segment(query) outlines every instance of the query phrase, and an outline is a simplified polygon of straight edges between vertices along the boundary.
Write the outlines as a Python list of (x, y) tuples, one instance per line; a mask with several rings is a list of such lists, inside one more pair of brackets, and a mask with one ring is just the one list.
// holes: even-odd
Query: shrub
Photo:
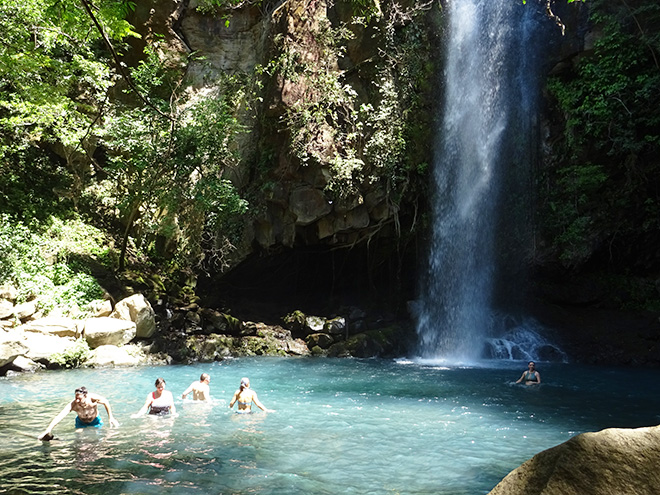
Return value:
[(84, 338), (80, 338), (71, 346), (66, 349), (61, 353), (56, 353), (50, 356), (50, 362), (65, 368), (78, 368), (88, 360), (92, 355), (90, 347)]

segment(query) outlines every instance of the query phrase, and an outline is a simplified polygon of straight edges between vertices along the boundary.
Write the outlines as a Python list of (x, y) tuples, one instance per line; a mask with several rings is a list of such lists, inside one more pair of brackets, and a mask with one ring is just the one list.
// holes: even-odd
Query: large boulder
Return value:
[(308, 225), (328, 214), (333, 208), (321, 190), (306, 187), (296, 189), (291, 193), (289, 201), (290, 203), (290, 209), (296, 217), (296, 225)]
[(43, 365), (37, 363), (26, 357), (21, 355), (22, 356), (17, 356), (9, 366), (10, 370), (18, 372), (33, 372), (43, 368)]
[(90, 348), (94, 349), (103, 345), (121, 345), (126, 344), (132, 340), (136, 335), (136, 325), (134, 322), (110, 317), (99, 317), (86, 320), (84, 331), (84, 336)]
[(0, 319), (4, 319), (13, 316), (14, 312), (14, 305), (11, 301), (4, 299), (0, 299)]
[(25, 354), (28, 352), (28, 348), (21, 342), (17, 340), (5, 340), (0, 342), (0, 368), (1, 368), (13, 362), (16, 358)]
[(35, 361), (49, 360), (50, 356), (57, 353), (62, 353), (68, 348), (75, 344), (75, 338), (71, 337), (62, 337), (55, 335), (29, 331), (21, 333), (23, 340), (21, 341), (28, 349), (26, 357)]
[(128, 346), (118, 347), (114, 345), (103, 345), (94, 349), (92, 356), (86, 363), (86, 365), (101, 367), (106, 366), (132, 366), (137, 365), (143, 362), (145, 358), (144, 353), (141, 349), (135, 346)]
[(141, 294), (135, 294), (120, 301), (116, 304), (115, 308), (110, 317), (134, 322), (136, 326), (136, 337), (141, 338), (148, 338), (152, 337), (156, 330), (155, 313), (152, 307), (146, 298)]
[(49, 316), (29, 322), (20, 327), (23, 331), (30, 332), (34, 332), (62, 337), (71, 337), (78, 338), (81, 332), (79, 326), (82, 324), (80, 320), (64, 317)]
[(303, 340), (299, 339), (295, 339), (291, 338), (286, 341), (287, 354), (295, 356), (309, 356), (311, 353), (308, 347)]
[(35, 300), (29, 301), (18, 305), (14, 307), (14, 314), (19, 320), (24, 320), (36, 314), (38, 310), (36, 301)]
[(334, 339), (329, 335), (325, 333), (315, 333), (307, 336), (305, 341), (309, 349), (317, 346), (322, 349), (326, 349), (330, 347), (334, 343)]
[(510, 473), (491, 491), (489, 495), (646, 495), (660, 493), (660, 426), (634, 429), (607, 429), (599, 432), (581, 434), (553, 448), (541, 452)]

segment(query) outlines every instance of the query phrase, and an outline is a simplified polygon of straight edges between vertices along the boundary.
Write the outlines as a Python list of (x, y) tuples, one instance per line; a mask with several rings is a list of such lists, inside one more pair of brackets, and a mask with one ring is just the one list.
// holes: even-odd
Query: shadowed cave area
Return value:
[(398, 252), (394, 249), (359, 246), (343, 249), (331, 249), (324, 247), (308, 247), (283, 250), (275, 254), (261, 255), (252, 255), (227, 274), (212, 274), (197, 281), (202, 305), (227, 311), (237, 318), (275, 324), (281, 323), (281, 318), (294, 310), (321, 316), (334, 316), (349, 308), (358, 308), (367, 313), (370, 318), (383, 319), (393, 319), (407, 317), (406, 302), (415, 297), (416, 286), (415, 271), (405, 267), (416, 266), (416, 254), (410, 251)]

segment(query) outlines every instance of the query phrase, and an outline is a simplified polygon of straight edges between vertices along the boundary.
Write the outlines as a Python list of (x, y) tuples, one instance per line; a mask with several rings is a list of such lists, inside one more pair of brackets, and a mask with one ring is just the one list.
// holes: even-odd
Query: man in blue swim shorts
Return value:
[(54, 427), (70, 412), (77, 412), (75, 423), (76, 428), (93, 427), (99, 427), (103, 425), (98, 410), (99, 403), (105, 407), (110, 425), (115, 427), (119, 425), (113, 416), (109, 402), (102, 396), (88, 392), (86, 387), (81, 387), (75, 390), (75, 399), (62, 409), (62, 410), (51, 422), (47, 428), (38, 438), (41, 440), (50, 440), (54, 437), (51, 432)]
[(80, 419), (81, 418), (77, 416), (75, 419), (75, 427), (77, 428), (94, 427), (99, 427), (103, 425), (103, 423), (100, 416), (95, 417), (91, 422), (85, 422)]

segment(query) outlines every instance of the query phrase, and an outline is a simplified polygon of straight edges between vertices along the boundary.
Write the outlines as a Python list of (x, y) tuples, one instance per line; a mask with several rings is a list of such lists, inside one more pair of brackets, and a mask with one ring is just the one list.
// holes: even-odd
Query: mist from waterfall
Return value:
[(421, 358), (463, 362), (479, 360), (485, 342), (493, 327), (495, 293), (502, 285), (503, 273), (512, 270), (511, 257), (521, 259), (516, 247), (521, 247), (530, 224), (526, 190), (530, 189), (532, 161), (538, 144), (536, 117), (538, 58), (533, 52), (538, 52), (542, 37), (537, 33), (544, 18), (534, 6), (514, 0), (451, 0), (449, 5), (443, 85), (444, 90), (442, 120), (437, 129), (433, 169), (435, 189), (432, 238), (426, 275), (417, 309), (418, 354)]

